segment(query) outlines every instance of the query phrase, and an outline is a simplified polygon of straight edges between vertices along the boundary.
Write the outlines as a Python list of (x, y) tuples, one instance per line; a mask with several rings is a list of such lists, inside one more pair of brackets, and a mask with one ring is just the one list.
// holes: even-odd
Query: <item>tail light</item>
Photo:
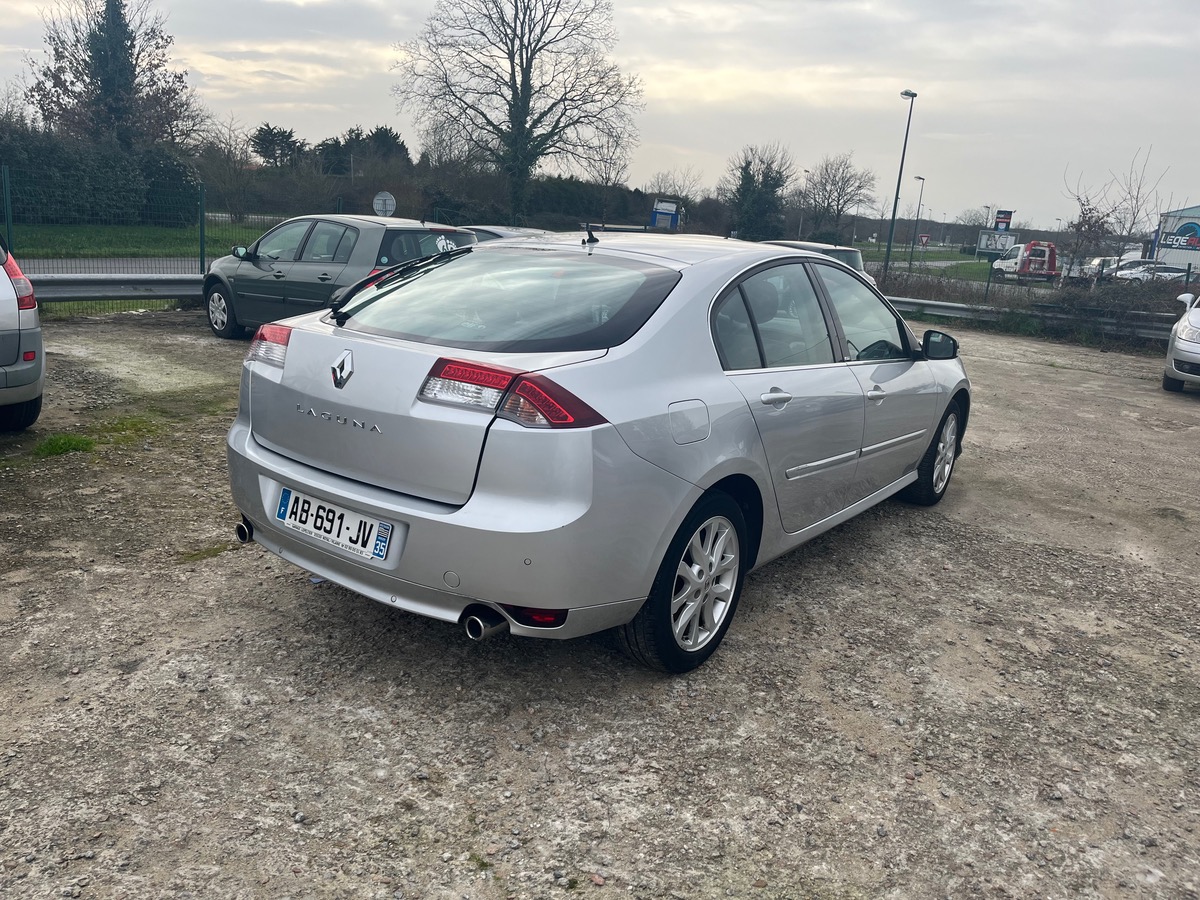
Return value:
[(502, 367), (442, 358), (433, 366), (419, 394), (420, 398), (426, 401), (473, 408), (489, 412), (527, 427), (546, 428), (584, 428), (606, 423), (604, 417), (574, 395), (543, 376), (520, 372)]
[(17, 262), (10, 253), (3, 267), (14, 287), (18, 302), (18, 309), (26, 310), (35, 309), (37, 305), (32, 284), (28, 278), (24, 276)]
[(246, 362), (260, 362), (283, 369), (292, 328), (271, 323), (258, 327), (246, 356)]

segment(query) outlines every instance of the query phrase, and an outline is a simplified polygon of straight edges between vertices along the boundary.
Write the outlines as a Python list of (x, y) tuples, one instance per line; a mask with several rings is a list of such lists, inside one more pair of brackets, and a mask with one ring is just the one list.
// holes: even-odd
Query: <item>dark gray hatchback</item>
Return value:
[(326, 307), (335, 291), (367, 276), (373, 271), (477, 242), (471, 230), (413, 220), (359, 215), (314, 215), (294, 218), (277, 225), (248, 247), (234, 247), (231, 254), (213, 261), (203, 283), (209, 325), (217, 336), (228, 338), (238, 337), (248, 328)]

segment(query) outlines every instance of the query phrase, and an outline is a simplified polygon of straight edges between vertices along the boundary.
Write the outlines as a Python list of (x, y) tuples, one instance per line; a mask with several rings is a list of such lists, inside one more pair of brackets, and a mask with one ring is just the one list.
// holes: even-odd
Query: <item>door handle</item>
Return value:
[(285, 277), (285, 273), (281, 271), (277, 270), (273, 270), (272, 274), (275, 279), (281, 279)]
[(887, 395), (883, 389), (876, 386), (866, 392), (866, 396), (869, 400), (882, 401)]
[(317, 280), (322, 282), (326, 282), (332, 279), (332, 276), (326, 273), (323, 273), (317, 276)]
[(770, 405), (780, 409), (794, 398), (791, 394), (778, 388), (773, 387), (767, 392), (762, 394), (759, 398), (764, 405)]

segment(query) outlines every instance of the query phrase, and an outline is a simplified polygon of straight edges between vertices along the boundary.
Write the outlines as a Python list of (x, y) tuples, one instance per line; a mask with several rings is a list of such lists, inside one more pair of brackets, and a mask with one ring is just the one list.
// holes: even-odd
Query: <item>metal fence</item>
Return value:
[(110, 213), (101, 202), (74, 197), (80, 186), (57, 182), (41, 173), (0, 164), (0, 184), (3, 200), (3, 237), (27, 274), (202, 274), (212, 259), (227, 254), (235, 244), (248, 244), (287, 216), (266, 214), (245, 215), (236, 220), (226, 212), (208, 210), (204, 184), (197, 184), (185, 191), (174, 190), (157, 193), (148, 188), (142, 200), (145, 211), (126, 209)]

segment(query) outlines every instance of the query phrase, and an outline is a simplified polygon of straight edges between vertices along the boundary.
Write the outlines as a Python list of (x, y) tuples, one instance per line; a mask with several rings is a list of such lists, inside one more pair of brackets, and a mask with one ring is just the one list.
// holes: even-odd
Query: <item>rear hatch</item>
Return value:
[[(270, 352), (257, 358), (258, 337), (249, 354), (251, 429), (259, 443), (293, 460), (386, 489), (446, 504), (464, 504), (470, 496), (488, 432), (502, 398), (519, 406), (526, 402), (551, 411), (545, 421), (517, 419), (528, 427), (591, 427), (594, 410), (581, 411), (573, 396), (559, 406), (554, 384), (526, 387), (511, 373), (540, 372), (599, 358), (639, 330), (678, 282), (679, 272), (654, 263), (591, 253), (571, 242), (565, 248), (461, 247), (393, 271), (325, 315), (315, 314), (259, 330), (271, 337)], [(430, 399), (420, 399), (422, 389), (441, 359), (466, 361), (432, 381)]]
[[(317, 322), (291, 331), (283, 370), (251, 363), (250, 394), (251, 427), (256, 442), (297, 462), (392, 491), (440, 503), (461, 505), (469, 499), (493, 414), (417, 399), (438, 358), (479, 359), (481, 354), (351, 332)], [(605, 355), (603, 350), (556, 354), (492, 355), (485, 361), (521, 371), (539, 371)]]

